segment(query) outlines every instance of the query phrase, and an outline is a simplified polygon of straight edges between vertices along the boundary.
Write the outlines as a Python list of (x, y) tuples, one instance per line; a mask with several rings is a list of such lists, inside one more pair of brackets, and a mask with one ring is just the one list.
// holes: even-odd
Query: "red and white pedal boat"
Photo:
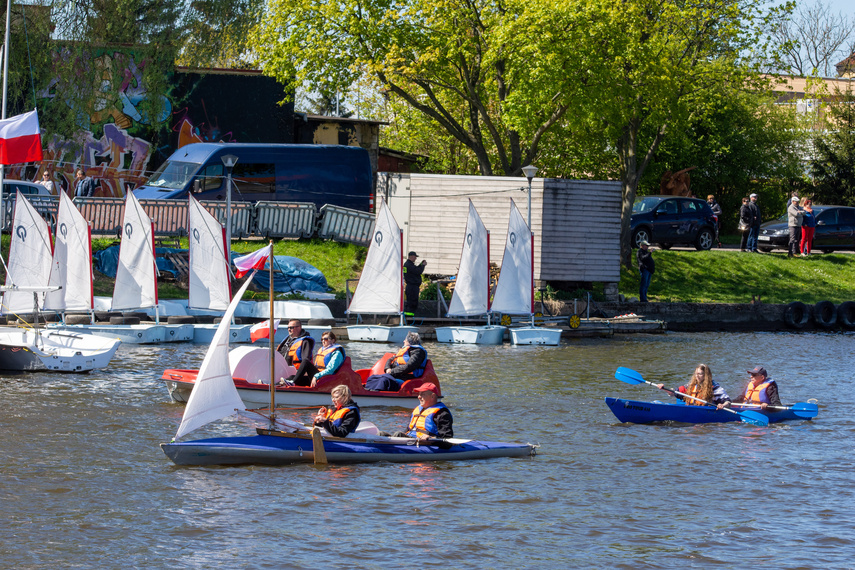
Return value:
[[(335, 374), (322, 377), (316, 387), (277, 386), (275, 390), (275, 406), (309, 406), (329, 404), (331, 389), (342, 384), (349, 387), (355, 401), (361, 406), (389, 406), (413, 408), (419, 404), (413, 390), (425, 383), (433, 383), (442, 391), (441, 386), (430, 360), (428, 360), (424, 374), (419, 378), (405, 381), (398, 392), (366, 390), (364, 383), (371, 374), (383, 374), (384, 364), (393, 354), (387, 353), (370, 369), (353, 370), (349, 356)], [(270, 373), (269, 348), (242, 346), (229, 351), (230, 368), (236, 389), (247, 408), (257, 408), (269, 405), (270, 401), (269, 377)], [(195, 382), (199, 370), (166, 369), (160, 379), (164, 381), (173, 401), (187, 402)], [(293, 367), (288, 366), (280, 353), (274, 351), (274, 376), (277, 380), (293, 373)]]

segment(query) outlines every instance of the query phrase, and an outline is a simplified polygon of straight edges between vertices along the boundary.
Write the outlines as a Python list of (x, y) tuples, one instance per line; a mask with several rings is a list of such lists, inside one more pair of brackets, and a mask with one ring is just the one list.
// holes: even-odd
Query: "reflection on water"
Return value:
[[(158, 378), (165, 367), (197, 368), (202, 361), (204, 346), (121, 347), (111, 369), (86, 375), (37, 374), (0, 377), (5, 404), (0, 420), (3, 480), (1, 508), (7, 538), (0, 547), (4, 567), (162, 566), (315, 567), (320, 566), (411, 567), (414, 560), (454, 567), (748, 567), (850, 567), (853, 548), (853, 482), (849, 391), (853, 334), (709, 333), (575, 340), (556, 347), (480, 347), (427, 344), (454, 416), (456, 436), (541, 443), (538, 457), (415, 465), (382, 464), (339, 466), (177, 468), (168, 461), (157, 446), (174, 435), (184, 407), (170, 402)], [(698, 362), (705, 362), (733, 397), (743, 389), (748, 368), (763, 364), (778, 381), (785, 402), (818, 398), (821, 413), (816, 421), (779, 424), (764, 428), (737, 423), (691, 426), (618, 424), (603, 402), (604, 396), (665, 400), (668, 396), (648, 386), (623, 384), (612, 377), (617, 365), (637, 369), (646, 379), (672, 386), (686, 382)], [(367, 409), (364, 416), (390, 432), (406, 424), (407, 410)], [(346, 347), (357, 367), (367, 366), (392, 346), (353, 342)], [(200, 430), (199, 435), (250, 431), (241, 421), (231, 420)], [(315, 410), (298, 410), (291, 416), (306, 421)]]

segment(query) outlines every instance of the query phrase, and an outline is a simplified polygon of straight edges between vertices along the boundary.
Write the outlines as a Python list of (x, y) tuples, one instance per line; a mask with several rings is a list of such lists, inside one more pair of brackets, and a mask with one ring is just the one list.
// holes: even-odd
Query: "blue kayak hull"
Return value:
[[(692, 406), (680, 403), (644, 402), (606, 397), (605, 402), (616, 417), (620, 422), (642, 423), (663, 422), (668, 421), (694, 424), (705, 423), (720, 423), (736, 421), (740, 421), (739, 415), (709, 406)], [(805, 420), (790, 410), (761, 411), (757, 408), (740, 408), (735, 404), (733, 408), (738, 411), (751, 410), (762, 414), (768, 418), (770, 423), (788, 420)]]
[[(281, 465), (297, 463), (310, 463), (314, 461), (313, 444), (310, 437), (287, 434), (216, 438), (160, 444), (164, 452), (176, 465), (228, 465), (251, 464)], [(430, 445), (416, 445), (414, 440), (403, 438), (388, 438), (372, 440), (332, 438), (323, 440), (327, 463), (381, 462), (418, 462), (530, 456), (535, 454), (535, 445), (464, 440), (448, 449)]]

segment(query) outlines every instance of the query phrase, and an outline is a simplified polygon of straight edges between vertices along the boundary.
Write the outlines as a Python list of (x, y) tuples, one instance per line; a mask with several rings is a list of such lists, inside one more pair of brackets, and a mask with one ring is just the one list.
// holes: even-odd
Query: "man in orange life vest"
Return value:
[(767, 371), (762, 366), (757, 366), (753, 369), (748, 371), (751, 379), (743, 395), (738, 397), (733, 400), (734, 403), (748, 403), (759, 404), (761, 409), (765, 409), (768, 405), (777, 406), (781, 405), (776, 382), (768, 377)]
[[(312, 361), (312, 356), (314, 348), (314, 340), (307, 331), (302, 329), (301, 321), (297, 319), (291, 319), (288, 324), (289, 336), (278, 345), (277, 349), (285, 358), (288, 365), (294, 366), (297, 370), (295, 376), (286, 379), (298, 386), (310, 386), (314, 374), (318, 372)], [(279, 385), (284, 383), (280, 380)]]
[(453, 437), (453, 420), (450, 410), (443, 404), (438, 402), (439, 390), (433, 383), (425, 383), (415, 390), (420, 404), (414, 410), (406, 432), (399, 432), (393, 435), (400, 437), (410, 437), (422, 440), (431, 439), (444, 439)]

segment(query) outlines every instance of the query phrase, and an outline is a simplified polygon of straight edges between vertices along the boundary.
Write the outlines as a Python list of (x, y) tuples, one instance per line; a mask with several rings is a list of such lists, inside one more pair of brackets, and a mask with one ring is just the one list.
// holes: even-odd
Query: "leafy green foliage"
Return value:
[(835, 100), (827, 104), (826, 110), (828, 115), (828, 129), (824, 135), (817, 137), (814, 141), (815, 156), (811, 161), (810, 168), (815, 184), (813, 191), (815, 200), (820, 203), (855, 206), (855, 95), (849, 86), (848, 91), (835, 93)]

